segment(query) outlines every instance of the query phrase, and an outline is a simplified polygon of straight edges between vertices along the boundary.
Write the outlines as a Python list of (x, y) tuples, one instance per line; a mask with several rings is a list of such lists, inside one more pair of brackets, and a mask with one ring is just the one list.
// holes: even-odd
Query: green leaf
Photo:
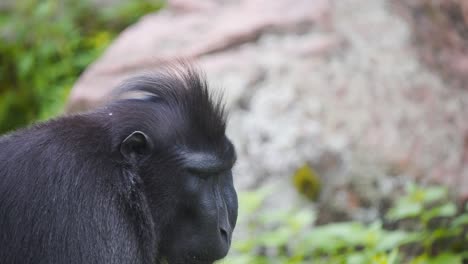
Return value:
[(408, 233), (404, 231), (393, 231), (391, 232), (387, 232), (383, 235), (382, 236), (376, 247), (378, 251), (384, 251), (394, 249), (406, 244), (417, 241), (421, 239), (421, 235), (418, 233)]
[(26, 77), (27, 75), (31, 70), (33, 66), (34, 60), (34, 54), (29, 52), (23, 55), (18, 62), (18, 75), (21, 77)]
[(465, 213), (457, 217), (452, 221), (451, 226), (454, 227), (460, 227), (466, 225), (468, 225), (468, 214)]
[(462, 264), (462, 260), (461, 256), (455, 254), (449, 253), (443, 253), (439, 255), (431, 258), (428, 258), (426, 263), (429, 264)]
[(427, 222), (432, 219), (438, 217), (451, 217), (455, 216), (457, 209), (455, 205), (455, 204), (450, 202), (430, 209), (425, 211), (421, 214), (423, 221)]
[(363, 253), (351, 253), (353, 254), (349, 254), (346, 258), (346, 264), (360, 264), (367, 263), (368, 261), (368, 257)]
[(400, 262), (398, 262), (399, 260), (399, 252), (397, 248), (395, 248), (395, 249), (391, 251), (390, 255), (388, 257), (388, 264), (396, 264)]
[(431, 203), (436, 201), (441, 200), (447, 197), (447, 188), (443, 187), (428, 187), (423, 190), (424, 196), (424, 202), (427, 203)]
[(428, 244), (432, 243), (437, 240), (444, 238), (447, 238), (454, 237), (460, 234), (462, 230), (459, 228), (454, 228), (448, 229), (443, 227), (439, 227), (432, 231), (430, 231), (430, 235), (424, 242)]
[(363, 227), (362, 224), (354, 222), (347, 222), (345, 223), (333, 223), (315, 228), (308, 234), (304, 237), (304, 244), (309, 246), (317, 250), (332, 253), (342, 248), (352, 248), (359, 245), (366, 245), (374, 243), (379, 237), (379, 233), (375, 231), (369, 230)]
[(421, 214), (423, 210), (423, 208), (422, 204), (418, 203), (411, 202), (406, 200), (401, 200), (403, 201), (399, 201), (397, 205), (389, 210), (388, 215), (387, 213), (387, 218), (391, 220), (399, 220), (408, 218), (415, 217)]

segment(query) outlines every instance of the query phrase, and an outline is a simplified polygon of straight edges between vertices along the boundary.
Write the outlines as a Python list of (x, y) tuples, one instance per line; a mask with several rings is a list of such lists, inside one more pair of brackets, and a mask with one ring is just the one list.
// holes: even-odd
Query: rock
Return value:
[(464, 0), (441, 0), (437, 1), (417, 0), (410, 1), (398, 0), (394, 2), (403, 15), (406, 17), (414, 32), (413, 37), (422, 61), (441, 73), (445, 80), (457, 87), (461, 88), (468, 89), (468, 2)]
[(468, 106), (468, 94), (456, 89), (447, 89), (441, 79), (419, 62), (410, 45), (410, 30), (402, 19), (389, 10), (385, 0), (353, 0), (345, 1), (309, 0), (220, 0), (202, 1), (178, 0), (169, 3), (170, 8), (159, 13), (148, 15), (122, 33), (101, 58), (89, 67), (73, 88), (68, 106), (70, 112), (85, 110), (100, 104), (105, 100), (105, 95), (123, 79), (134, 74), (152, 70), (175, 58), (182, 57), (196, 61), (206, 73), (213, 89), (224, 88), (230, 113), (229, 135), (237, 146), (239, 161), (235, 168), (236, 174), (235, 183), (240, 190), (276, 182), (282, 189), (271, 206), (290, 206), (298, 199), (290, 181), (294, 171), (306, 163), (316, 170), (324, 183), (320, 203), (335, 221), (337, 217), (369, 220), (378, 215), (387, 201), (396, 198), (405, 182), (412, 178), (425, 182), (438, 181), (448, 184), (461, 193), (468, 188), (468, 171), (462, 161), (464, 136)]
[[(165, 62), (180, 58), (194, 59), (207, 55), (235, 48), (245, 43), (254, 42), (264, 34), (275, 32), (293, 33), (307, 27), (311, 27), (327, 23), (329, 7), (328, 1), (322, 0), (311, 1), (307, 0), (296, 1), (292, 4), (286, 0), (280, 0), (272, 2), (268, 0), (218, 1), (208, 1), (201, 4), (201, 1), (186, 1), (178, 0), (169, 2), (170, 6), (174, 6), (175, 10), (170, 9), (143, 17), (137, 24), (130, 27), (121, 34), (108, 49), (102, 57), (87, 69), (72, 89), (68, 111), (73, 112), (83, 110), (101, 103), (110, 90), (123, 80), (130, 75), (159, 66)], [(195, 11), (178, 14), (182, 8)]]

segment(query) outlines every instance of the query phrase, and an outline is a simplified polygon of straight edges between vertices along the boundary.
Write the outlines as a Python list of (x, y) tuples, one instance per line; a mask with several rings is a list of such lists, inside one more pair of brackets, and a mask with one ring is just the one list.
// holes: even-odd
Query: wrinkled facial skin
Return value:
[[(236, 158), (233, 145), (225, 138), (223, 143), (218, 143), (217, 151), (207, 149), (195, 151), (191, 149), (177, 150), (170, 153), (161, 153), (154, 160), (161, 160), (161, 164), (153, 164), (155, 169), (149, 169), (148, 172), (158, 170), (158, 179), (146, 177), (142, 180), (150, 180), (159, 189), (171, 190), (165, 193), (157, 192), (150, 197), (150, 204), (156, 205), (153, 214), (156, 223), (161, 223), (161, 228), (158, 253), (159, 257), (170, 264), (209, 264), (226, 256), (230, 247), (233, 230), (236, 224), (238, 204), (236, 192), (233, 183), (232, 168)], [(173, 158), (160, 158), (169, 156)]]

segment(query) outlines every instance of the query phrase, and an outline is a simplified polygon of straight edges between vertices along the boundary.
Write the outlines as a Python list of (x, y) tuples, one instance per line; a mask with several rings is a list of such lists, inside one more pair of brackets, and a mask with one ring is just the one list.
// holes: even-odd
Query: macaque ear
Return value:
[(134, 131), (122, 141), (120, 148), (121, 153), (127, 160), (132, 161), (137, 161), (142, 158), (147, 156), (151, 153), (152, 149), (152, 143), (148, 136), (144, 132), (138, 131)]

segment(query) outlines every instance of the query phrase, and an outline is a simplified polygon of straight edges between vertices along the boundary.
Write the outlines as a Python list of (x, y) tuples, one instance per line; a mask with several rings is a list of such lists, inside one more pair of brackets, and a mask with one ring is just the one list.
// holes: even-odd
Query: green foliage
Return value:
[(11, 7), (5, 10), (0, 10), (0, 79), (0, 133), (8, 131), (28, 124), (37, 119), (45, 119), (57, 114), (63, 107), (65, 100), (72, 85), (83, 70), (88, 65), (99, 56), (118, 32), (135, 21), (143, 14), (159, 9), (162, 5), (162, 0), (126, 1), (121, 5), (105, 8), (96, 8), (87, 1), (61, 0), (23, 0), (17, 2)]
[(319, 196), (321, 188), (321, 181), (319, 176), (313, 168), (306, 164), (297, 169), (293, 177), (293, 182), (296, 189), (300, 193), (305, 197), (312, 201), (316, 201)]
[[(227, 264), (244, 264), (285, 263), (289, 264), (316, 263), (364, 264), (369, 263), (385, 264), (400, 263), (418, 264), (423, 263), (449, 263), (456, 264), (468, 259), (468, 238), (466, 232), (468, 225), (468, 212), (457, 213), (456, 205), (449, 200), (446, 189), (439, 187), (422, 188), (414, 185), (408, 185), (407, 194), (398, 200), (393, 208), (389, 210), (387, 217), (367, 225), (357, 222), (330, 223), (326, 225), (314, 226), (316, 212), (311, 208), (268, 211), (264, 205), (264, 201), (272, 190), (266, 189), (240, 194), (240, 204), (239, 225), (248, 233), (233, 242), (233, 247), (229, 256), (220, 263)], [(391, 224), (397, 227), (392, 228), (384, 227)]]

